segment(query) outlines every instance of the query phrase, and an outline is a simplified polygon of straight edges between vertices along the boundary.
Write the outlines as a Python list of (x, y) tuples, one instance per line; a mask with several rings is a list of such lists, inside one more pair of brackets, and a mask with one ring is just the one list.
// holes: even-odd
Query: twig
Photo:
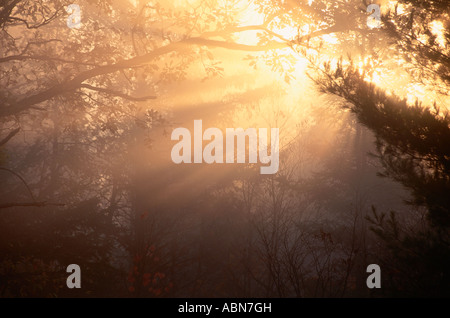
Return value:
[(0, 209), (8, 208), (12, 207), (25, 206), (42, 207), (49, 206), (65, 206), (65, 204), (61, 203), (49, 203), (44, 201), (42, 202), (22, 202), (24, 203), (18, 202), (12, 202), (8, 203), (0, 204)]
[(135, 101), (145, 101), (151, 99), (155, 99), (158, 97), (154, 96), (134, 97), (123, 93), (108, 89), (105, 88), (95, 87), (88, 84), (81, 84), (80, 87), (96, 91), (103, 93), (120, 97), (128, 100)]
[(0, 147), (7, 143), (10, 139), (14, 137), (20, 130), (20, 128), (16, 128), (16, 129), (10, 132), (4, 139), (0, 141)]

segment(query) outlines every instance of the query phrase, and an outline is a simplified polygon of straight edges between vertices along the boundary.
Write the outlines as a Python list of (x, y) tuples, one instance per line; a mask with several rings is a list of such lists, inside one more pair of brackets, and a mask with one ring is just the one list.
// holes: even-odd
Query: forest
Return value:
[[(0, 297), (106, 297), (335, 298), (450, 297), (450, 5), (446, 0), (0, 0)], [(67, 267), (75, 263), (81, 270), (81, 288), (69, 288)], [(380, 266), (381, 288), (369, 288), (367, 267), (372, 264)], [(256, 132), (233, 140), (228, 131)], [(179, 147), (182, 135), (190, 148)]]

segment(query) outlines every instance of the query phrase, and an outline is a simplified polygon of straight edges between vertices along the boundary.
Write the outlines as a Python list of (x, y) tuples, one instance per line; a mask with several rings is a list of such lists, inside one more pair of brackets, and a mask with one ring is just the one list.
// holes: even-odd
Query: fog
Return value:
[[(380, 29), (365, 24), (369, 14), (363, 1), (125, 1), (78, 1), (82, 16), (68, 20), (74, 12), (65, 10), (71, 1), (53, 0), (41, 1), (2, 1), (0, 13), (0, 297), (345, 297), (448, 296), (450, 253), (449, 243), (450, 129), (447, 113), (449, 106), (449, 12), (428, 1), (375, 1), (381, 8)], [(223, 163), (206, 163), (204, 148), (211, 142), (202, 135), (210, 127), (224, 136), (209, 156), (222, 152)], [(254, 129), (258, 134), (252, 149), (249, 137), (234, 141), (234, 148), (228, 150), (227, 129)], [(67, 288), (67, 265), (78, 264), (81, 270), (81, 288)], [(382, 288), (369, 288), (367, 266), (378, 263), (382, 272)], [(183, 139), (174, 131), (191, 132), (183, 138), (190, 148), (174, 148)], [(237, 163), (239, 151), (245, 152), (244, 163)], [(261, 142), (261, 133), (268, 131), (267, 145)], [(264, 145), (271, 162), (260, 155)], [(413, 16), (413, 8), (428, 14)], [(201, 131), (195, 130), (195, 121), (201, 121)], [(405, 30), (415, 31), (402, 39)]]

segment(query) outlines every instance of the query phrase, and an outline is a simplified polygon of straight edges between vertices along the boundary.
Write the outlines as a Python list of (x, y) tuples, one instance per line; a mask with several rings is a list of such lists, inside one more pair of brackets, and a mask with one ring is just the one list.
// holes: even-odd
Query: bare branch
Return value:
[(65, 204), (63, 203), (49, 203), (44, 201), (42, 202), (12, 202), (0, 204), (0, 209), (4, 209), (6, 208), (23, 206), (34, 207), (56, 206), (65, 206)]
[(20, 128), (16, 128), (16, 129), (10, 132), (4, 139), (0, 140), (0, 147), (4, 145), (20, 131)]
[(48, 18), (46, 18), (44, 17), (42, 22), (39, 23), (34, 25), (30, 25), (27, 20), (21, 18), (15, 17), (8, 17), (7, 21), (9, 22), (12, 21), (18, 21), (24, 23), (28, 30), (29, 29), (36, 29), (46, 25), (55, 19), (60, 11), (62, 7), (53, 12), (55, 13)]
[(14, 0), (12, 1), (7, 1), (9, 2), (2, 1), (2, 9), (0, 12), (0, 28), (4, 28), (5, 23), (9, 20), (11, 13), (15, 7), (21, 0)]
[(21, 180), (22, 182), (26, 187), (30, 195), (34, 202), (35, 200), (35, 198), (31, 190), (25, 180), (17, 173), (11, 170), (6, 168), (0, 167), (0, 170), (3, 170), (8, 172), (12, 174)]

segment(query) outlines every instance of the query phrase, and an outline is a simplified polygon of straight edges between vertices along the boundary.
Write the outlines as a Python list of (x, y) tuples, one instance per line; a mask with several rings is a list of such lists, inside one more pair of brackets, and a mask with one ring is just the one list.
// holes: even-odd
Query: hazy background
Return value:
[[(8, 297), (326, 297), (448, 296), (450, 255), (449, 214), (450, 129), (446, 112), (449, 108), (449, 11), (445, 1), (379, 1), (383, 23), (380, 29), (367, 26), (367, 3), (358, 0), (328, 1), (206, 1), (80, 0), (81, 27), (72, 29), (65, 24), (69, 15), (64, 8), (73, 1), (1, 0), (0, 13), (0, 296)], [(260, 175), (259, 164), (173, 164), (169, 153), (176, 142), (170, 139), (174, 127), (192, 128), (195, 119), (201, 119), (204, 127), (280, 128), (280, 169), (275, 175)], [(379, 263), (382, 273), (382, 289), (372, 291), (366, 287), (367, 265)], [(70, 264), (81, 265), (82, 289), (67, 289), (65, 268)]]

